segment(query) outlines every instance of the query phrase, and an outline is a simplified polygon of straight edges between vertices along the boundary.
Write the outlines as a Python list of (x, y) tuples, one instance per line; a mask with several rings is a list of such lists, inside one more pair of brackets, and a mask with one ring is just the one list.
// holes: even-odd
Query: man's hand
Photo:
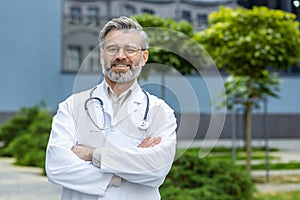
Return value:
[(73, 152), (74, 153), (81, 159), (86, 161), (90, 161), (92, 160), (92, 156), (95, 149), (94, 147), (91, 147), (80, 144), (78, 144), (74, 146), (71, 149)]
[(152, 135), (150, 135), (146, 137), (138, 146), (138, 147), (143, 148), (153, 147), (154, 146), (160, 143), (161, 141), (161, 137), (158, 137), (152, 138)]

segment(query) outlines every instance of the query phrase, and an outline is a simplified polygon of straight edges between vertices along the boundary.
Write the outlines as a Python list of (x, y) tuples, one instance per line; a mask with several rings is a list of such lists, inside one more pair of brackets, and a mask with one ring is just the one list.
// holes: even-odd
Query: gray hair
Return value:
[(144, 31), (143, 30), (141, 25), (134, 19), (129, 18), (124, 16), (120, 16), (122, 17), (112, 19), (111, 21), (108, 21), (100, 32), (99, 35), (99, 41), (101, 48), (103, 45), (103, 43), (105, 39), (105, 37), (110, 31), (114, 30), (129, 31), (138, 32), (140, 36), (141, 40), (141, 47), (147, 49), (149, 46), (149, 39), (147, 33)]

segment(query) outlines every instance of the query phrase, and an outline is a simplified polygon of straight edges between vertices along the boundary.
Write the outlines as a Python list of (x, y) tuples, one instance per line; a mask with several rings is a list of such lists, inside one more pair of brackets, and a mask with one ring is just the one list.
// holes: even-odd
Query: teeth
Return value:
[(111, 66), (122, 67), (131, 67), (131, 65), (127, 64), (129, 65), (113, 65)]
[(121, 67), (127, 67), (129, 65), (116, 65), (114, 66)]

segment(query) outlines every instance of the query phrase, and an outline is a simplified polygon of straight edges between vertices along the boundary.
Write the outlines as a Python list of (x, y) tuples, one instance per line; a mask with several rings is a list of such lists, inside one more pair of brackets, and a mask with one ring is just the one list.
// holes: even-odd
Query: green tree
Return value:
[[(219, 67), (224, 67), (226, 71), (235, 77), (246, 77), (247, 89), (245, 109), (246, 115), (246, 131), (247, 165), (247, 169), (250, 170), (251, 141), (252, 111), (252, 104), (251, 99), (266, 94), (262, 88), (261, 93), (257, 95), (257, 81), (265, 82), (267, 84), (273, 75), (266, 70), (270, 67), (277, 69), (286, 69), (300, 57), (300, 42), (299, 23), (295, 21), (296, 15), (278, 10), (270, 10), (265, 7), (255, 7), (252, 9), (246, 9), (239, 7), (235, 9), (220, 7), (220, 10), (210, 14), (209, 19), (209, 27), (195, 35), (194, 39), (203, 44), (205, 48), (215, 61)], [(260, 84), (262, 87), (264, 84)]]
[(179, 73), (183, 75), (196, 73), (205, 68), (208, 61), (206, 60), (207, 56), (206, 52), (204, 52), (200, 45), (192, 39), (194, 32), (192, 25), (186, 21), (182, 21), (178, 22), (167, 18), (162, 18), (156, 15), (142, 14), (143, 15), (133, 16), (144, 28), (148, 35), (150, 40), (149, 50), (150, 54), (147, 67), (143, 68), (142, 78), (146, 79), (151, 71), (159, 72), (161, 79), (161, 98), (165, 100), (165, 80), (166, 74), (175, 73)]
[[(194, 42), (196, 44), (192, 39), (194, 32), (192, 25), (188, 22), (184, 21), (177, 22), (172, 19), (162, 18), (156, 15), (142, 14), (134, 17), (144, 28), (148, 34), (150, 39), (150, 50), (149, 48), (150, 55), (148, 63), (157, 63), (175, 68), (177, 70), (182, 74), (189, 74), (194, 73), (195, 69), (191, 63), (191, 60), (195, 60), (194, 56), (195, 55), (195, 49), (192, 49), (193, 45), (190, 45)], [(199, 57), (196, 58), (199, 59)]]

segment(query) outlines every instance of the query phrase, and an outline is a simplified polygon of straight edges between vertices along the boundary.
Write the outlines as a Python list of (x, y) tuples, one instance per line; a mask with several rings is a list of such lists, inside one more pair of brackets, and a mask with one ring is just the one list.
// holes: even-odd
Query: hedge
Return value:
[(237, 200), (251, 200), (253, 197), (254, 187), (254, 183), (252, 182), (250, 174), (245, 170), (235, 165), (229, 161), (221, 160), (214, 160), (207, 158), (198, 158), (198, 149), (189, 149), (175, 161), (165, 182), (160, 189), (163, 200)]

